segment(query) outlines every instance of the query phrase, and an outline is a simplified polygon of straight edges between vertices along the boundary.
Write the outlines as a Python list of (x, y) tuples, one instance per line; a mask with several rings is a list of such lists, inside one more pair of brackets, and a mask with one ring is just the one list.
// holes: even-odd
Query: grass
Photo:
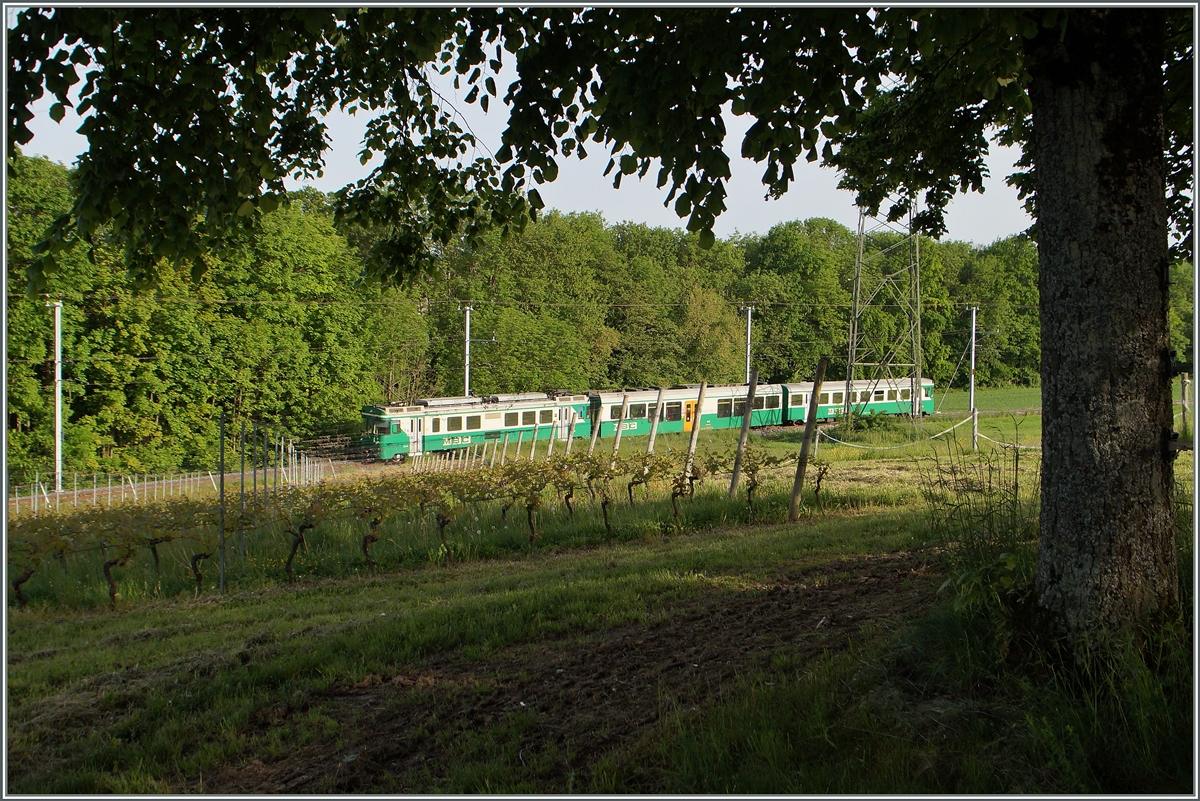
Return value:
[[(249, 720), (280, 704), (303, 705), (338, 681), (349, 682), (448, 652), (478, 659), (513, 644), (572, 637), (634, 623), (650, 623), (669, 613), (670, 605), (711, 591), (734, 592), (759, 583), (786, 564), (812, 564), (841, 554), (892, 550), (912, 541), (913, 512), (897, 509), (880, 517), (823, 518), (800, 530), (784, 526), (702, 533), (565, 552), (541, 552), (513, 559), (426, 567), (419, 572), (354, 580), (305, 582), (295, 587), (242, 593), (226, 597), (141, 603), (118, 614), (82, 613), (64, 616), (47, 609), (9, 614), (10, 791), (17, 792), (156, 792), (167, 782), (196, 776), (251, 754), (271, 755), (295, 740), (337, 738), (329, 716), (316, 709), (313, 717), (290, 721), (290, 731), (247, 735)], [(37, 722), (64, 718), (84, 728), (65, 741), (55, 726)]]
[[(1003, 388), (976, 388), (976, 407), (982, 412), (1007, 411), (1035, 411), (1041, 408), (1041, 387), (1007, 387)], [(964, 413), (969, 411), (969, 391), (962, 389), (935, 390), (935, 411), (947, 413)]]

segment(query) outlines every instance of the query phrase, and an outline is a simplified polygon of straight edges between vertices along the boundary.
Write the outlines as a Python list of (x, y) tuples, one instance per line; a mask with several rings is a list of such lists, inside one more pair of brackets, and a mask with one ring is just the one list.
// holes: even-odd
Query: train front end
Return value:
[(364, 425), (364, 430), (359, 442), (360, 446), (376, 459), (384, 461), (404, 461), (412, 451), (412, 442), (405, 423), (407, 407), (367, 405), (361, 408)]

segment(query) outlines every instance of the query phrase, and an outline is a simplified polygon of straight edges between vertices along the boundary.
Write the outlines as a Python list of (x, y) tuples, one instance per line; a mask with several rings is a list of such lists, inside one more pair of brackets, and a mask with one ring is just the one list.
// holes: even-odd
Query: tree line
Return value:
[[(254, 231), (233, 237), (223, 249), (205, 254), (203, 275), (161, 259), (153, 288), (130, 279), (120, 245), (77, 246), (61, 255), (42, 296), (24, 296), (25, 270), (49, 224), (72, 204), (72, 173), (60, 164), (19, 154), (10, 162), (8, 257), (8, 449), (10, 481), (53, 469), (53, 329), (47, 299), (63, 300), (64, 471), (163, 472), (210, 467), (217, 462), (219, 409), (227, 409), (233, 449), (241, 423), (249, 420), (301, 438), (333, 430), (353, 431), (361, 404), (462, 393), (464, 306), (472, 305), (472, 391), (477, 394), (555, 389), (578, 390), (744, 380), (745, 307), (752, 306), (752, 352), (762, 381), (809, 380), (821, 354), (832, 355), (829, 378), (844, 377), (856, 242), (854, 231), (828, 219), (780, 223), (764, 235), (736, 235), (703, 249), (697, 234), (633, 223), (608, 224), (599, 214), (546, 214), (517, 234), (488, 233), (472, 247), (455, 241), (443, 250), (434, 269), (398, 286), (363, 277), (363, 263), (381, 232), (336, 227), (330, 197), (309, 188), (295, 192)], [(986, 245), (921, 240), (924, 372), (940, 386), (965, 384), (970, 306), (978, 306), (977, 383), (983, 386), (1036, 384), (1040, 360), (1036, 246), (1021, 234)], [(1180, 353), (1191, 352), (1191, 267), (1181, 264), (1173, 272), (1173, 335)], [(868, 239), (868, 271), (897, 270), (908, 256), (894, 233)], [(863, 321), (866, 334), (885, 341), (899, 331), (899, 309), (882, 308)]]

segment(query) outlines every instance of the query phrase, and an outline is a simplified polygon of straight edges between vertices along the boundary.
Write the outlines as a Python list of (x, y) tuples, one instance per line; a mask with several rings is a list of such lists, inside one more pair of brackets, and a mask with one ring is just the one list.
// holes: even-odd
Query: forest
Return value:
[[(779, 224), (765, 234), (736, 235), (704, 249), (697, 234), (633, 223), (609, 223), (599, 215), (546, 213), (518, 235), (491, 234), (477, 247), (448, 246), (434, 267), (400, 286), (364, 278), (363, 263), (376, 231), (335, 226), (330, 197), (309, 188), (295, 192), (255, 230), (206, 255), (203, 274), (162, 261), (154, 287), (139, 286), (128, 278), (123, 250), (103, 241), (62, 254), (43, 295), (27, 296), (25, 270), (51, 221), (72, 205), (72, 173), (62, 165), (18, 154), (10, 165), (8, 212), (7, 384), (9, 481), (53, 470), (53, 326), (48, 301), (63, 301), (64, 472), (172, 472), (216, 465), (220, 408), (235, 431), (243, 420), (269, 425), (300, 439), (332, 431), (355, 432), (361, 404), (462, 393), (464, 306), (472, 306), (472, 393), (590, 389), (744, 381), (745, 306), (753, 306), (752, 353), (762, 381), (810, 380), (820, 355), (832, 356), (828, 378), (843, 378), (857, 236), (842, 224), (818, 218)], [(977, 381), (979, 386), (1037, 385), (1040, 360), (1036, 244), (1018, 234), (983, 246), (957, 241), (920, 241), (924, 373), (940, 387), (966, 385), (971, 306), (978, 306)], [(1192, 352), (1192, 267), (1181, 263), (1172, 267), (1172, 344), (1181, 354)], [(877, 272), (903, 268), (899, 233), (869, 237), (863, 262)], [(885, 307), (863, 322), (868, 339), (884, 344), (898, 336), (899, 312)]]

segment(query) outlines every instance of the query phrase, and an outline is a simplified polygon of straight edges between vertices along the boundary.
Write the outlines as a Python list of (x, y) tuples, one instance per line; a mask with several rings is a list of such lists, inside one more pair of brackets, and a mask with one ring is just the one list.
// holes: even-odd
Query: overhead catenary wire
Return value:
[[(179, 304), (184, 305), (207, 305), (304, 306), (347, 306), (354, 307), (377, 306), (434, 305), (460, 305), (468, 302), (481, 306), (506, 307), (627, 308), (668, 308), (687, 307), (696, 304), (686, 301), (653, 301), (622, 302), (583, 300), (562, 301), (429, 299), (366, 300), (292, 299), (259, 299), (161, 298), (157, 299), (115, 296), (108, 298), (92, 295), (85, 296), (51, 295), (42, 294), (38, 298), (60, 298), (76, 302), (108, 299), (115, 303), (128, 302), (144, 303), (152, 299), (159, 305)], [(790, 301), (747, 299), (720, 299), (722, 305), (736, 308), (750, 304), (768, 307), (852, 309), (852, 303), (829, 303), (810, 301)], [(955, 301), (948, 304), (956, 308), (968, 308), (973, 305), (982, 308), (1000, 308), (1034, 310), (1040, 308), (1035, 304), (978, 303), (973, 301)], [(29, 296), (21, 294), (9, 294), (9, 300), (32, 300)], [(904, 308), (901, 304), (879, 304), (880, 308)]]
[(850, 443), (837, 439), (821, 429), (817, 430), (817, 437), (848, 447), (865, 450), (892, 450), (912, 447), (933, 440), (972, 421), (969, 417), (942, 431), (923, 439), (892, 446), (870, 446)]

